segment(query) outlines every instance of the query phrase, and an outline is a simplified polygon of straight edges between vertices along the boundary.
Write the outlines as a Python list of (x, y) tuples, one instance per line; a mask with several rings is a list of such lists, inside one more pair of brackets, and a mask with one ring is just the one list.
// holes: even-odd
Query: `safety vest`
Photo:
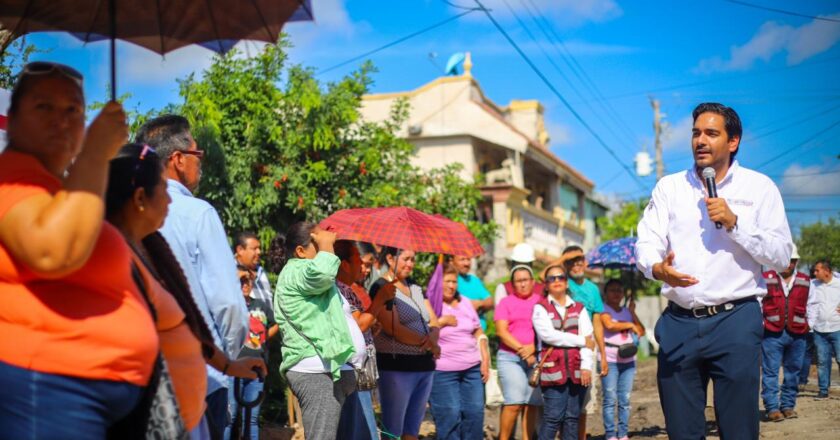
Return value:
[[(539, 294), (540, 296), (544, 296), (544, 284), (539, 282), (535, 282), (532, 290), (532, 294)], [(504, 287), (508, 295), (514, 295), (515, 291), (511, 281), (504, 282)]]
[[(543, 343), (540, 355), (541, 359), (545, 358), (540, 379), (540, 385), (545, 387), (550, 386), (560, 386), (570, 380), (574, 383), (579, 385), (581, 381), (581, 356), (579, 347), (556, 347), (548, 354), (549, 345)], [(546, 298), (541, 298), (537, 305), (542, 306), (547, 312), (556, 330), (578, 335), (579, 317), (583, 308), (582, 303), (577, 302), (566, 308), (565, 318), (561, 317), (555, 306)]]
[(808, 332), (808, 326), (806, 316), (806, 312), (810, 283), (809, 277), (801, 272), (795, 274), (794, 281), (788, 296), (784, 296), (784, 289), (782, 285), (785, 281), (777, 272), (773, 271), (763, 272), (767, 287), (767, 294), (762, 301), (762, 307), (765, 328), (769, 331), (780, 332), (785, 329), (792, 334), (804, 334)]

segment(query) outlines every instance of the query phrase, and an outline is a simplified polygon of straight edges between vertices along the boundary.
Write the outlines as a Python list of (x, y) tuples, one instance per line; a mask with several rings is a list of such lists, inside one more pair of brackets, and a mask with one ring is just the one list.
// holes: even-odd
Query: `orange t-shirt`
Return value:
[[(91, 256), (82, 268), (60, 279), (43, 279), (16, 261), (0, 242), (0, 357), (0, 361), (19, 367), (46, 373), (65, 375), (89, 379), (122, 381), (142, 386), (148, 382), (158, 350), (158, 337), (146, 303), (133, 281), (130, 268), (131, 254), (121, 234), (110, 224), (104, 223)], [(0, 154), (0, 219), (21, 200), (40, 194), (56, 194), (62, 183), (50, 173), (33, 156), (8, 150)]]
[(188, 430), (195, 428), (200, 421), (205, 409), (205, 398), (207, 387), (206, 363), (201, 350), (201, 345), (188, 326), (185, 320), (185, 314), (171, 293), (151, 275), (138, 257), (133, 254), (135, 262), (140, 269), (148, 287), (148, 293), (157, 313), (157, 328), (160, 340), (160, 347), (166, 361), (173, 384), (181, 415)]

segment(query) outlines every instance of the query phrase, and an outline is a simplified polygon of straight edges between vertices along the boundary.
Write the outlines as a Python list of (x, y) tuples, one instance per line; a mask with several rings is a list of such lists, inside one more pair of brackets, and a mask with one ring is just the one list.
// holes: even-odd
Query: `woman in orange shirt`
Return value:
[(223, 352), (214, 345), (213, 338), (192, 297), (186, 278), (165, 239), (157, 232), (166, 218), (170, 201), (160, 159), (150, 146), (138, 144), (128, 144), (123, 147), (111, 162), (106, 195), (106, 219), (123, 234), (133, 254), (133, 263), (139, 268), (150, 299), (157, 313), (157, 328), (162, 352), (167, 363), (185, 426), (194, 434), (192, 438), (205, 438), (206, 429), (201, 421), (205, 409), (206, 377), (205, 362), (227, 375), (255, 379), (254, 367), (266, 372), (264, 360), (256, 357), (229, 360)]
[(125, 141), (128, 131), (122, 106), (114, 102), (107, 103), (85, 132), (85, 103), (82, 90), (82, 76), (71, 67), (39, 61), (25, 65), (11, 95), (7, 128), (8, 146), (0, 155), (0, 346), (0, 427), (0, 439), (41, 438), (103, 439), (109, 427), (134, 409), (149, 379), (159, 347), (157, 335), (147, 305), (133, 282), (130, 269), (131, 253), (117, 229), (104, 222), (104, 196), (109, 161)]

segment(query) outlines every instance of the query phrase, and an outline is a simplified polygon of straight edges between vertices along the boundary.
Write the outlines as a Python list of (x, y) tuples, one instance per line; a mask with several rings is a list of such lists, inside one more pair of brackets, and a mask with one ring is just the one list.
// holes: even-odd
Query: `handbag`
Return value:
[(502, 405), (504, 402), (504, 397), (498, 379), (498, 370), (494, 369), (489, 369), (489, 378), (485, 386), (485, 405), (488, 407), (496, 407)]
[(540, 362), (538, 364), (532, 371), (529, 377), (528, 382), (531, 387), (538, 387), (540, 383), (540, 378), (542, 369), (545, 362), (550, 355), (553, 351), (555, 347), (551, 346), (541, 358)]
[(378, 373), (378, 369), (376, 361), (376, 354), (375, 347), (370, 343), (366, 348), (366, 358), (361, 368), (355, 368), (357, 383), (357, 390), (362, 391), (368, 391), (376, 388), (378, 383), (377, 381), (379, 377)]
[(606, 346), (617, 348), (617, 353), (619, 358), (628, 358), (632, 357), (636, 354), (638, 350), (638, 346), (634, 343), (616, 344), (605, 342)]
[[(106, 438), (116, 440), (128, 439), (161, 440), (188, 440), (190, 437), (182, 419), (168, 368), (162, 355), (158, 353), (150, 380), (144, 391), (140, 401), (130, 414), (109, 428)], [(136, 265), (132, 261), (132, 276), (147, 303), (154, 321), (157, 322), (157, 313), (148, 296), (145, 284)]]

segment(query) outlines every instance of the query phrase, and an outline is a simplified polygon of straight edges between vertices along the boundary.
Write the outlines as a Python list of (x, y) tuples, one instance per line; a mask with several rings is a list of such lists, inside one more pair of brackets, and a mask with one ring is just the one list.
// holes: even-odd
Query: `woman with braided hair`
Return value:
[(137, 267), (146, 291), (157, 316), (156, 325), (160, 341), (160, 348), (169, 369), (184, 424), (194, 438), (209, 438), (206, 423), (201, 422), (205, 406), (206, 377), (205, 363), (230, 376), (256, 378), (254, 367), (266, 372), (265, 362), (260, 358), (229, 359), (214, 343), (212, 336), (194, 301), (184, 274), (169, 246), (158, 230), (165, 220), (170, 199), (167, 193), (161, 162), (153, 149), (147, 145), (128, 144), (111, 160), (106, 198), (106, 219), (121, 232), (132, 251), (132, 264)]

